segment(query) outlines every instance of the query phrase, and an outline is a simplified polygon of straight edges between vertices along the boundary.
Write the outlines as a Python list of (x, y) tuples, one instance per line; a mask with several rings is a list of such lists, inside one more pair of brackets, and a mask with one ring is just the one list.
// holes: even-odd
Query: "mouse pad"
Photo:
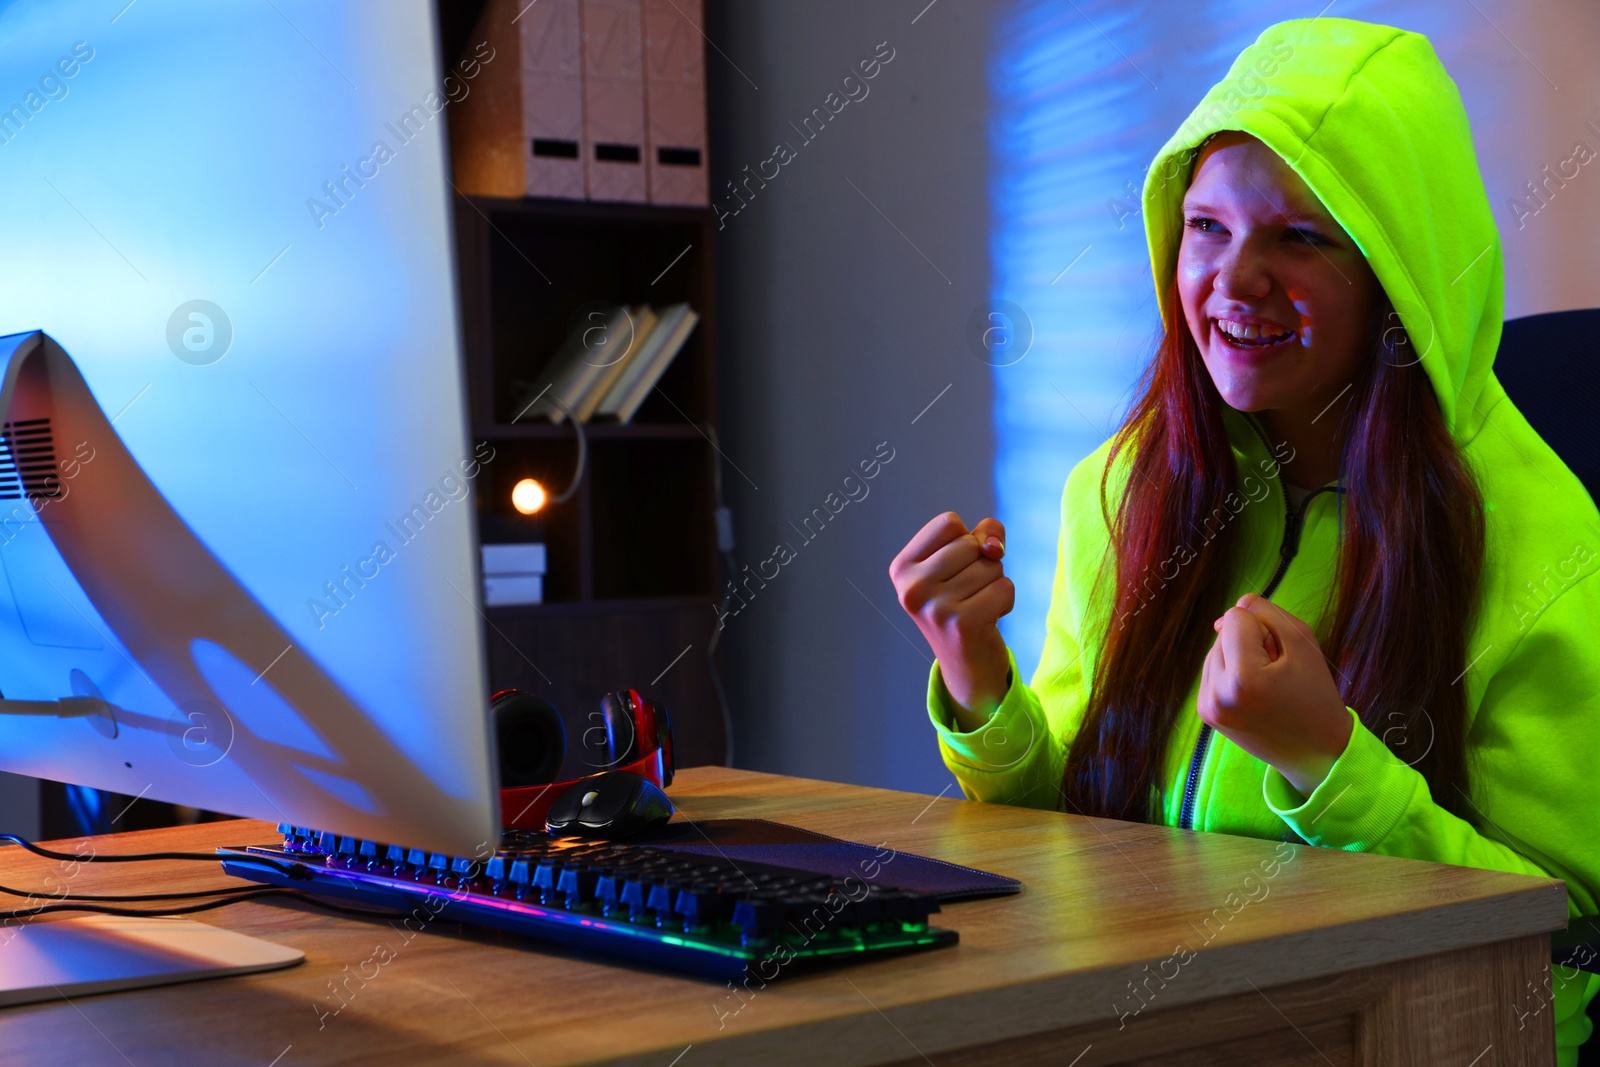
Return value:
[(842, 878), (851, 876), (889, 888), (931, 893), (943, 902), (1019, 893), (1024, 885), (1018, 880), (943, 861), (888, 848), (847, 841), (769, 820), (733, 818), (692, 822), (675, 820), (662, 828), (630, 839), (630, 843), (681, 852), (722, 856), (730, 860), (779, 865)]

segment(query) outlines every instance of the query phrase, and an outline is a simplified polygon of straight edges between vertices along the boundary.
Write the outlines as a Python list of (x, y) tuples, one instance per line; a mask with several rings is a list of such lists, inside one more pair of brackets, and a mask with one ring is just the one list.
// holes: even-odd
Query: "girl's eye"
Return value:
[(1202, 232), (1215, 232), (1207, 227), (1214, 226), (1218, 226), (1216, 220), (1200, 216), (1191, 216), (1186, 219), (1186, 227)]
[(1322, 240), (1321, 236), (1314, 231), (1307, 229), (1297, 227), (1289, 229), (1286, 235), (1292, 235), (1294, 239), (1308, 243), (1320, 242)]

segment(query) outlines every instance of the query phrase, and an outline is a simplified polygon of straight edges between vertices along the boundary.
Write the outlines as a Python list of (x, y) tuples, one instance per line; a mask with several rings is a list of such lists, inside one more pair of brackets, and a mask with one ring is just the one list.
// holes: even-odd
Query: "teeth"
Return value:
[(1252, 342), (1259, 340), (1274, 343), (1285, 340), (1292, 335), (1293, 331), (1268, 332), (1258, 324), (1243, 324), (1223, 319), (1215, 320), (1220, 331), (1231, 339)]

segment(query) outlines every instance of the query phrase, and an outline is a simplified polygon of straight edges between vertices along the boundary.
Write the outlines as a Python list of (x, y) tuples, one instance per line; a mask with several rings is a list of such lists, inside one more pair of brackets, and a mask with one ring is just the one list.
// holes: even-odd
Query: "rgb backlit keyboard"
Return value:
[(758, 973), (766, 980), (795, 964), (868, 959), (883, 954), (956, 944), (957, 933), (929, 926), (928, 916), (941, 909), (932, 894), (895, 890), (862, 879), (833, 877), (791, 868), (622, 843), (551, 837), (527, 831), (509, 831), (492, 856), (458, 857), (282, 825), (283, 846), (218, 850), (224, 871), (237, 877), (406, 912), (425, 922), (436, 919), (480, 925), (717, 979), (738, 981)]

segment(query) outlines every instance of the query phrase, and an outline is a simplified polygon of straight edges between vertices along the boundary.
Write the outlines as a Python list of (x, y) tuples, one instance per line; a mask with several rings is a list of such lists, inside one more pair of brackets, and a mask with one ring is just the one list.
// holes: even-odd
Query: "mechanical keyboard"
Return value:
[(452, 856), (284, 825), (282, 846), (217, 850), (225, 872), (237, 877), (410, 913), (420, 924), (439, 919), (485, 926), (720, 980), (773, 979), (781, 968), (834, 961), (858, 961), (886, 954), (956, 944), (957, 933), (928, 925), (928, 915), (941, 910), (934, 895), (887, 888), (862, 878), (822, 875), (787, 867), (657, 849), (647, 845), (553, 837), (532, 831), (507, 830), (498, 849), (479, 858)]

